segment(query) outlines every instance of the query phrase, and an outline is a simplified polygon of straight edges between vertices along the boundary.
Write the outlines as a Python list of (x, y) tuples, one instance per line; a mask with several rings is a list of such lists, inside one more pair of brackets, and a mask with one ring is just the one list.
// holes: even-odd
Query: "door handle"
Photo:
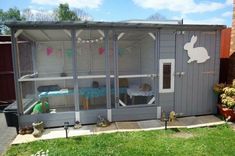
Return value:
[(175, 75), (180, 77), (186, 74), (184, 73), (186, 72), (176, 72)]
[(181, 73), (180, 72), (176, 72), (175, 74), (176, 76), (180, 76)]
[(180, 72), (176, 72), (175, 75), (178, 76), (180, 75)]
[(156, 74), (152, 74), (149, 76), (153, 81), (153, 79), (158, 77), (158, 75)]

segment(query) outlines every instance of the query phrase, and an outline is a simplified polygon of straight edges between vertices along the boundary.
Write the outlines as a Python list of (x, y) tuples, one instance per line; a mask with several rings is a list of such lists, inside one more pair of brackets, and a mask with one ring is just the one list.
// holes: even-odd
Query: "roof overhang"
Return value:
[(220, 30), (226, 28), (226, 26), (224, 25), (202, 25), (182, 24), (165, 24), (159, 23), (161, 24), (153, 23), (138, 23), (118, 22), (105, 22), (85, 21), (65, 21), (61, 22), (49, 21), (32, 21), (34, 22), (28, 21), (13, 21), (9, 22), (5, 22), (4, 24), (9, 27), (13, 29), (104, 29), (102, 30), (109, 29), (163, 29), (184, 30), (194, 30), (211, 31)]

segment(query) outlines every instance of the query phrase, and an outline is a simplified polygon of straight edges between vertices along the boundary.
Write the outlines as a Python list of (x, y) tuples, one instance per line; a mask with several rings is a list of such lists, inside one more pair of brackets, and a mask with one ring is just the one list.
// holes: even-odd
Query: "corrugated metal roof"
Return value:
[(145, 29), (167, 29), (192, 30), (192, 29), (197, 30), (215, 30), (227, 28), (226, 27), (225, 25), (201, 25), (181, 24), (177, 24), (147, 23), (138, 23), (118, 22), (105, 22), (85, 21), (65, 21), (61, 22), (51, 21), (32, 21), (34, 22), (28, 21), (12, 21), (10, 22), (5, 22), (4, 24), (9, 27), (11, 28), (22, 29), (64, 29), (69, 28), (86, 29), (111, 29), (109, 28), (124, 29), (142, 28)]

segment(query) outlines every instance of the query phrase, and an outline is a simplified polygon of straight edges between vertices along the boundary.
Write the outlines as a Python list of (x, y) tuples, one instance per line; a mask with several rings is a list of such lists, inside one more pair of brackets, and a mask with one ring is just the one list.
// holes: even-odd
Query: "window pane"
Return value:
[(170, 89), (171, 85), (171, 64), (170, 63), (166, 63), (164, 64), (163, 65), (163, 89)]

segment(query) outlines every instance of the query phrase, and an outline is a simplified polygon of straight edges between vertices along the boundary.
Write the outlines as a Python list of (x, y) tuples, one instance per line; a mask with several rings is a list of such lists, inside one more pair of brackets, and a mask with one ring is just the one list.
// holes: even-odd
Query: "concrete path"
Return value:
[[(113, 123), (109, 126), (104, 128), (98, 127), (95, 126), (97, 125), (87, 125), (83, 126), (79, 129), (74, 129), (71, 127), (69, 128), (68, 135), (69, 137), (87, 135), (95, 135), (103, 133), (123, 132), (132, 131), (140, 131), (157, 130), (164, 129), (164, 123), (159, 120), (144, 120), (146, 121), (142, 121), (120, 122), (115, 122)], [(225, 122), (220, 120), (220, 119), (215, 116), (211, 115), (207, 115), (207, 116), (192, 117), (188, 117), (180, 118), (173, 122), (169, 122), (168, 127), (169, 128), (190, 128), (203, 127), (224, 124)], [(13, 144), (17, 144), (30, 142), (38, 140), (43, 140), (59, 138), (65, 138), (65, 130), (62, 128), (54, 128), (52, 129), (46, 129), (42, 136), (40, 138), (36, 138), (34, 137), (30, 134), (22, 135), (18, 135), (12, 143)]]
[(2, 155), (14, 139), (16, 136), (16, 129), (13, 127), (7, 127), (5, 119), (4, 113), (0, 113), (0, 155)]

